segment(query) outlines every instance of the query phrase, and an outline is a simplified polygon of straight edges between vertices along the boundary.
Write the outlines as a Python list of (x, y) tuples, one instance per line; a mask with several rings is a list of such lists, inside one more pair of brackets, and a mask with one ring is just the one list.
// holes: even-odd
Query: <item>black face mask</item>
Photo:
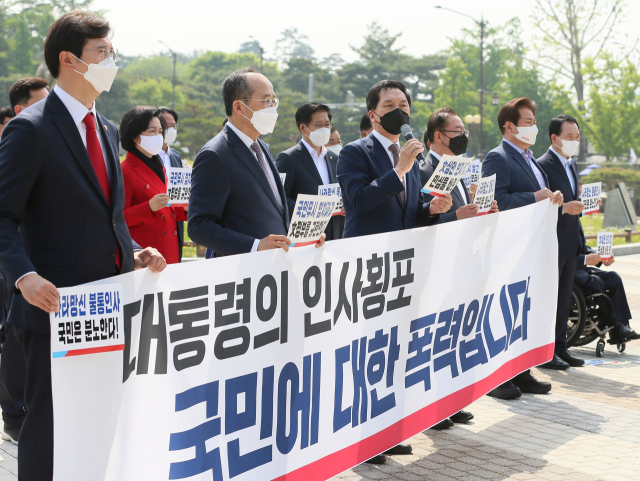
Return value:
[(410, 116), (401, 109), (397, 108), (387, 113), (381, 117), (376, 113), (380, 119), (379, 122), (382, 127), (391, 135), (399, 135), (401, 132), (401, 127), (406, 124), (409, 124), (410, 120)]
[(454, 156), (457, 156), (465, 153), (467, 149), (468, 142), (468, 138), (464, 134), (459, 136), (451, 138), (451, 137), (446, 136), (450, 139), (449, 146), (448, 146)]

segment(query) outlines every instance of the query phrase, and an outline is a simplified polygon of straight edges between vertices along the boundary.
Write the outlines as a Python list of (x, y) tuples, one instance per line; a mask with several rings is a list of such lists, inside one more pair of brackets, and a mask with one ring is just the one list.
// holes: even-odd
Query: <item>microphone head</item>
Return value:
[(412, 134), (412, 130), (409, 124), (405, 124), (401, 126), (401, 133), (406, 137), (407, 134)]

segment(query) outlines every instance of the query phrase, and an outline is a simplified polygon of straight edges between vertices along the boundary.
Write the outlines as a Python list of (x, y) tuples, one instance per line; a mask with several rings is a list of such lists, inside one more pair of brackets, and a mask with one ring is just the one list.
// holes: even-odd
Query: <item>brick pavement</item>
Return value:
[[(409, 439), (415, 451), (412, 456), (390, 456), (385, 466), (362, 464), (334, 478), (342, 481), (395, 480), (472, 481), (505, 480), (640, 481), (640, 340), (628, 344), (625, 353), (619, 355), (614, 346), (607, 345), (604, 359), (617, 361), (613, 364), (570, 369), (558, 372), (534, 368), (534, 375), (540, 380), (553, 382), (552, 394), (542, 396), (524, 395), (518, 400), (502, 401), (483, 396), (467, 409), (477, 416), (471, 423), (440, 432), (427, 430)], [(618, 257), (614, 269), (623, 277), (633, 316), (632, 327), (640, 331), (640, 255)], [(0, 441), (0, 481), (17, 481), (17, 447), (5, 441)], [(595, 360), (595, 344), (571, 350), (578, 356)]]

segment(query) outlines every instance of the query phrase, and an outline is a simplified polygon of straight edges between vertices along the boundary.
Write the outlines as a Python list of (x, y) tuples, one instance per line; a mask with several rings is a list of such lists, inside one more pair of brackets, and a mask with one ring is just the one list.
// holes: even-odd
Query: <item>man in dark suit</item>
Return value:
[[(448, 107), (444, 107), (437, 110), (430, 116), (424, 136), (424, 143), (430, 145), (430, 150), (425, 159), (425, 164), (420, 167), (420, 178), (421, 186), (425, 185), (437, 167), (443, 155), (447, 154), (457, 156), (466, 152), (469, 132), (465, 128), (463, 121), (459, 118), (454, 110)], [(470, 194), (462, 179), (451, 192), (452, 206), (449, 211), (440, 215), (439, 224), (478, 216), (478, 206), (472, 202)], [(430, 201), (434, 196), (423, 194), (426, 201)], [(497, 212), (497, 207), (495, 201), (491, 212)]]
[(606, 294), (612, 302), (614, 311), (614, 328), (610, 333), (610, 340), (615, 344), (640, 339), (640, 335), (630, 328), (631, 313), (623, 283), (621, 277), (615, 271), (606, 271), (599, 269), (603, 264), (609, 268), (615, 261), (614, 257), (602, 260), (596, 251), (585, 243), (581, 254), (579, 255), (575, 275), (575, 283), (579, 285), (587, 295), (598, 293)]
[[(578, 176), (575, 162), (570, 158), (577, 151), (580, 137), (579, 127), (576, 119), (567, 115), (559, 115), (549, 122), (549, 134), (552, 145), (546, 153), (537, 160), (547, 176), (550, 189), (562, 191), (564, 203), (559, 211), (557, 228), (559, 272), (556, 324), (556, 336), (555, 353), (570, 366), (577, 367), (584, 365), (584, 361), (576, 358), (568, 351), (566, 342), (567, 326), (577, 261), (584, 244), (584, 240), (580, 222), (580, 217), (584, 206), (580, 200), (578, 189)], [(553, 361), (540, 367), (558, 368)]]
[[(563, 197), (560, 191), (552, 192), (549, 188), (549, 182), (543, 170), (533, 157), (530, 147), (535, 143), (537, 132), (535, 113), (535, 105), (529, 98), (519, 98), (507, 102), (498, 113), (498, 124), (503, 140), (500, 145), (487, 154), (482, 165), (482, 177), (496, 174), (495, 200), (502, 211), (529, 205), (548, 198), (557, 205), (562, 205)], [(487, 395), (502, 399), (513, 399), (519, 397), (521, 393), (546, 394), (551, 390), (551, 384), (537, 381), (528, 370), (494, 389)], [(552, 362), (566, 364), (555, 355)]]
[(148, 265), (156, 273), (167, 265), (155, 249), (134, 252), (123, 211), (124, 193), (118, 154), (118, 135), (116, 126), (95, 112), (94, 102), (102, 90), (109, 90), (116, 71), (105, 70), (106, 75), (85, 75), (89, 64), (97, 64), (113, 55), (109, 24), (93, 13), (74, 11), (64, 15), (50, 27), (44, 46), (45, 61), (57, 84), (53, 93), (12, 120), (5, 130), (0, 146), (0, 266), (14, 292), (8, 322), (13, 325), (16, 337), (22, 346), (27, 364), (25, 399), (27, 412), (19, 439), (18, 466), (20, 481), (51, 481), (53, 474), (53, 414), (51, 382), (50, 326), (49, 313), (58, 311), (58, 287), (69, 287), (101, 279)]
[[(297, 125), (303, 139), (296, 145), (280, 153), (276, 159), (276, 166), (280, 173), (286, 173), (284, 187), (290, 216), (292, 217), (298, 194), (304, 194), (317, 195), (319, 186), (338, 182), (336, 174), (338, 155), (326, 149), (325, 145), (329, 140), (332, 116), (328, 106), (315, 103), (306, 103), (299, 107), (295, 116)], [(327, 240), (341, 239), (344, 226), (344, 208), (342, 214), (334, 216), (329, 223), (325, 231)]]
[[(159, 111), (162, 118), (166, 123), (166, 129), (164, 129), (164, 141), (162, 149), (159, 155), (166, 169), (173, 167), (181, 168), (187, 166), (181, 157), (180, 153), (175, 149), (169, 146), (176, 141), (178, 124), (178, 115), (176, 111), (167, 107), (159, 107)], [(184, 242), (184, 222), (177, 222), (177, 226), (179, 249), (179, 257), (181, 262)]]
[[(276, 122), (278, 102), (271, 83), (264, 75), (250, 67), (231, 73), (223, 82), (222, 92), (226, 113), (229, 119), (223, 130), (205, 145), (194, 160), (189, 208), (188, 234), (193, 241), (213, 251), (215, 257), (278, 248), (288, 249), (291, 243), (287, 236), (289, 225), (288, 205), (283, 186), (267, 145), (258, 137), (272, 132)], [(315, 247), (322, 247), (325, 237), (324, 233), (321, 240)]]
[(368, 113), (364, 114), (361, 120), (360, 124), (361, 138), (365, 138), (366, 137), (370, 134), (373, 129), (373, 127), (370, 119)]
[[(400, 149), (399, 140), (402, 125), (409, 123), (411, 99), (402, 81), (384, 80), (375, 84), (369, 91), (366, 101), (373, 128), (371, 134), (347, 145), (341, 151), (338, 164), (338, 179), (341, 187), (346, 214), (344, 238), (396, 231), (435, 224), (438, 220), (438, 214), (445, 212), (451, 207), (451, 196), (437, 197), (427, 204), (423, 199), (416, 156), (425, 149), (418, 139), (411, 139)], [(412, 450), (409, 444), (401, 444), (388, 450), (385, 454), (410, 454)], [(383, 464), (386, 458), (381, 454), (367, 461), (374, 464)]]
[[(23, 350), (15, 335), (13, 324), (5, 325), (5, 319), (3, 319), (2, 325), (4, 329), (3, 355), (0, 364), (0, 406), (2, 410), (3, 426), (2, 439), (9, 441), (17, 445), (26, 413), (24, 398), (24, 393), (27, 368)], [(32, 77), (17, 80), (10, 89), (9, 94), (12, 109), (18, 115), (27, 108), (43, 99), (48, 95), (47, 82), (41, 78)], [(3, 304), (0, 308), (8, 314), (14, 289), (7, 289), (3, 294)]]

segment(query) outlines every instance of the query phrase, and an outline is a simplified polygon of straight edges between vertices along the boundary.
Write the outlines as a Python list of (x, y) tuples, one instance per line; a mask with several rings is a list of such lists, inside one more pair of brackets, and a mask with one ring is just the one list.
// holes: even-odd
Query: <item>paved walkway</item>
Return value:
[[(628, 344), (624, 354), (618, 354), (615, 348), (607, 344), (604, 360), (617, 362), (612, 364), (574, 368), (564, 371), (532, 370), (539, 380), (553, 382), (552, 393), (544, 396), (524, 395), (518, 400), (504, 402), (484, 396), (467, 409), (475, 414), (474, 422), (441, 432), (428, 430), (409, 439), (415, 451), (412, 456), (391, 456), (384, 466), (360, 465), (334, 478), (345, 481), (368, 480), (424, 480), (447, 481), (524, 480), (640, 481), (640, 340)], [(640, 331), (640, 254), (616, 258), (615, 270), (623, 277), (633, 316), (632, 327)], [(17, 447), (5, 441), (0, 441), (0, 481), (17, 481)], [(575, 355), (587, 359), (595, 359), (595, 344), (571, 350)]]

